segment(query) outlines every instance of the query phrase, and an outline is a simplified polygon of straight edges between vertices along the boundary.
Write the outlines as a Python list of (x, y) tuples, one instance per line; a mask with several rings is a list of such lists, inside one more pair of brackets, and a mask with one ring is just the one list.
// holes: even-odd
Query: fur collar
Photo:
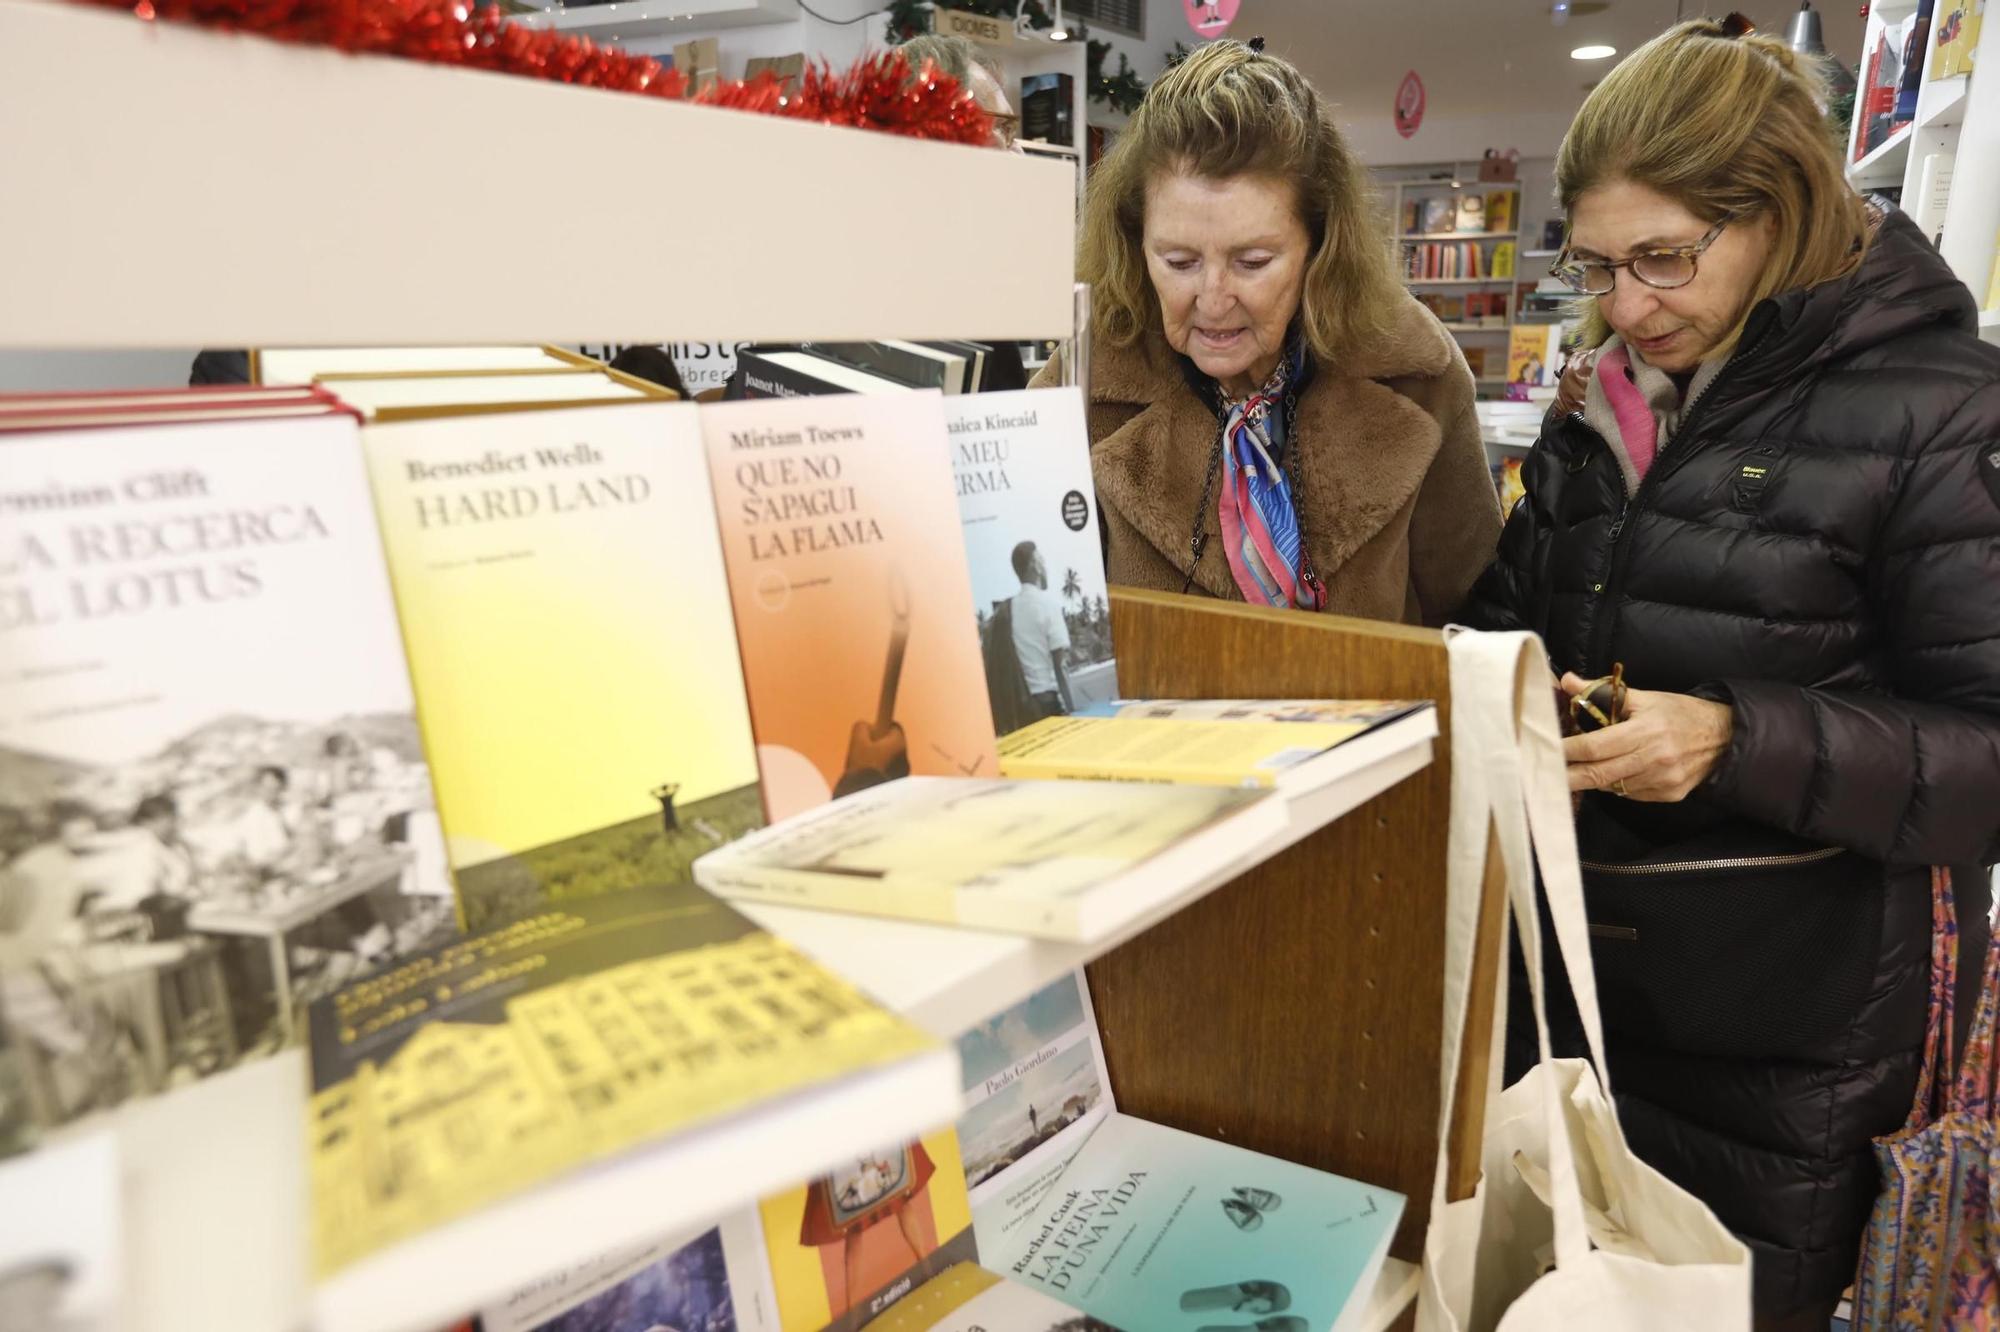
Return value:
[[(1441, 445), (1442, 427), (1426, 407), (1440, 378), (1461, 358), (1456, 345), (1425, 308), (1409, 298), (1386, 336), (1341, 364), (1319, 364), (1300, 398), (1290, 447), (1299, 447), (1300, 503), (1310, 553), (1333, 598), (1332, 610), (1346, 609), (1339, 572), (1359, 550), (1411, 503)], [(1107, 413), (1123, 420), (1093, 444), (1093, 464), (1100, 500), (1140, 534), (1171, 567), (1186, 571), (1192, 527), (1220, 423), (1183, 379), (1182, 363), (1156, 331), (1129, 348), (1098, 348), (1091, 367), (1093, 416)], [(1222, 550), (1214, 495), (1201, 513), (1209, 544), (1196, 570), (1196, 583), (1215, 597), (1239, 597)]]

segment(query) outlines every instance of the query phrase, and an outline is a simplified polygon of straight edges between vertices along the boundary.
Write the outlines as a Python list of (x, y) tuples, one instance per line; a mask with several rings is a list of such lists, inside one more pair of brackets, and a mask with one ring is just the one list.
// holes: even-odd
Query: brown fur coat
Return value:
[[(1436, 626), (1457, 610), (1474, 581), (1494, 556), (1501, 518), (1476, 421), (1473, 382), (1461, 352), (1428, 311), (1411, 299), (1387, 338), (1345, 364), (1319, 365), (1298, 404), (1292, 446), (1300, 445), (1300, 509), (1310, 554), (1328, 589), (1332, 613)], [(1219, 424), (1184, 380), (1179, 360), (1156, 331), (1128, 349), (1099, 345), (1094, 354), (1088, 417), (1095, 483), (1108, 536), (1108, 575), (1113, 584), (1179, 592), (1186, 577), (1192, 524)], [(1202, 518), (1209, 537), (1190, 592), (1241, 600), (1225, 556), (1214, 499)], [(1053, 361), (1036, 378), (1036, 386), (1060, 382), (1060, 365)]]

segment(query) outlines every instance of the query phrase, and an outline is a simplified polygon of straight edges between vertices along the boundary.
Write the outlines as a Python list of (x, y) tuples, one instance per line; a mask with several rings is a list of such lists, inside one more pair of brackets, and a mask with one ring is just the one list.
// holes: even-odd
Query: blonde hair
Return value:
[(1404, 296), (1389, 242), (1373, 214), (1367, 177), (1333, 122), (1328, 106), (1299, 71), (1288, 62), (1232, 40), (1206, 44), (1158, 79), (1089, 181), (1079, 235), (1078, 277), (1093, 286), (1094, 325), (1099, 338), (1115, 346), (1130, 346), (1162, 320), (1143, 254), (1145, 195), (1151, 181), (1180, 172), (1218, 181), (1247, 175), (1273, 179), (1295, 187), (1298, 214), (1314, 246), (1305, 273), (1300, 318), (1309, 347), (1323, 363), (1386, 329)]
[[(1591, 92), (1563, 141), (1556, 163), (1557, 196), (1565, 213), (1572, 213), (1582, 194), (1618, 180), (1640, 185), (1673, 200), (1704, 221), (1771, 219), (1772, 254), (1721, 348), (1733, 348), (1751, 311), (1765, 298), (1842, 277), (1857, 268), (1869, 234), (1868, 206), (1846, 183), (1833, 130), (1824, 113), (1824, 78), (1819, 68), (1770, 35), (1735, 36), (1717, 20), (1697, 20), (1679, 24), (1630, 54)], [(1610, 333), (1595, 299), (1582, 304), (1581, 343), (1597, 347)]]

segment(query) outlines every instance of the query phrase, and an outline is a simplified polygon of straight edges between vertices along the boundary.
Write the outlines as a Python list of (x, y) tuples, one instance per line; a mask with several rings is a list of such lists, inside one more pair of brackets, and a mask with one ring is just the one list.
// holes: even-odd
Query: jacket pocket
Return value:
[(1843, 848), (1778, 855), (1677, 856), (1614, 864), (1585, 861), (1582, 866), (1601, 1005), (1607, 1028), (1635, 1042), (1680, 1052), (1749, 1058), (1838, 1060), (1878, 969), (1885, 891), (1882, 867)]

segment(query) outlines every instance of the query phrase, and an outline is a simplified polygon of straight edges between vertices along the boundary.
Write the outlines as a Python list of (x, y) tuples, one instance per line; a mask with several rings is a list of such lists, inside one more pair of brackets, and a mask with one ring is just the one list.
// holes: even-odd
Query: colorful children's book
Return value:
[(1400, 1194), (1120, 1114), (1098, 1127), (1043, 1201), (1035, 1222), (1021, 1228), (1008, 1246), (984, 1258), (994, 1270), (1119, 1327), (1153, 1329), (1257, 1329), (1264, 1332), (1349, 1332), (1366, 1310), (1406, 1200)]
[(364, 435), (465, 923), (474, 931), (557, 902), (604, 890), (684, 882), (693, 857), (762, 823), (756, 762), (720, 542), (694, 406), (646, 403), (370, 425)]
[(1116, 671), (1099, 525), (1081, 392), (1073, 387), (960, 396), (945, 402), (950, 448), (989, 699), (997, 731), (1003, 735), (1046, 716), (1069, 713), (1109, 698), (1116, 693)]
[(994, 738), (940, 395), (926, 391), (900, 395), (849, 394), (713, 404), (702, 415), (767, 812), (774, 821), (906, 774), (990, 776), (995, 772)]
[(776, 1326), (760, 1229), (754, 1212), (741, 1211), (697, 1236), (655, 1240), (602, 1254), (526, 1284), (479, 1314), (477, 1332), (658, 1332), (662, 1329), (686, 1329), (690, 1332), (775, 1332)]
[(867, 1153), (804, 1186), (768, 1199), (759, 1206), (777, 1306), (779, 1332), (852, 1332), (868, 1326), (928, 1280), (959, 1264), (977, 1261), (977, 1247), (956, 1134), (949, 1129)]

